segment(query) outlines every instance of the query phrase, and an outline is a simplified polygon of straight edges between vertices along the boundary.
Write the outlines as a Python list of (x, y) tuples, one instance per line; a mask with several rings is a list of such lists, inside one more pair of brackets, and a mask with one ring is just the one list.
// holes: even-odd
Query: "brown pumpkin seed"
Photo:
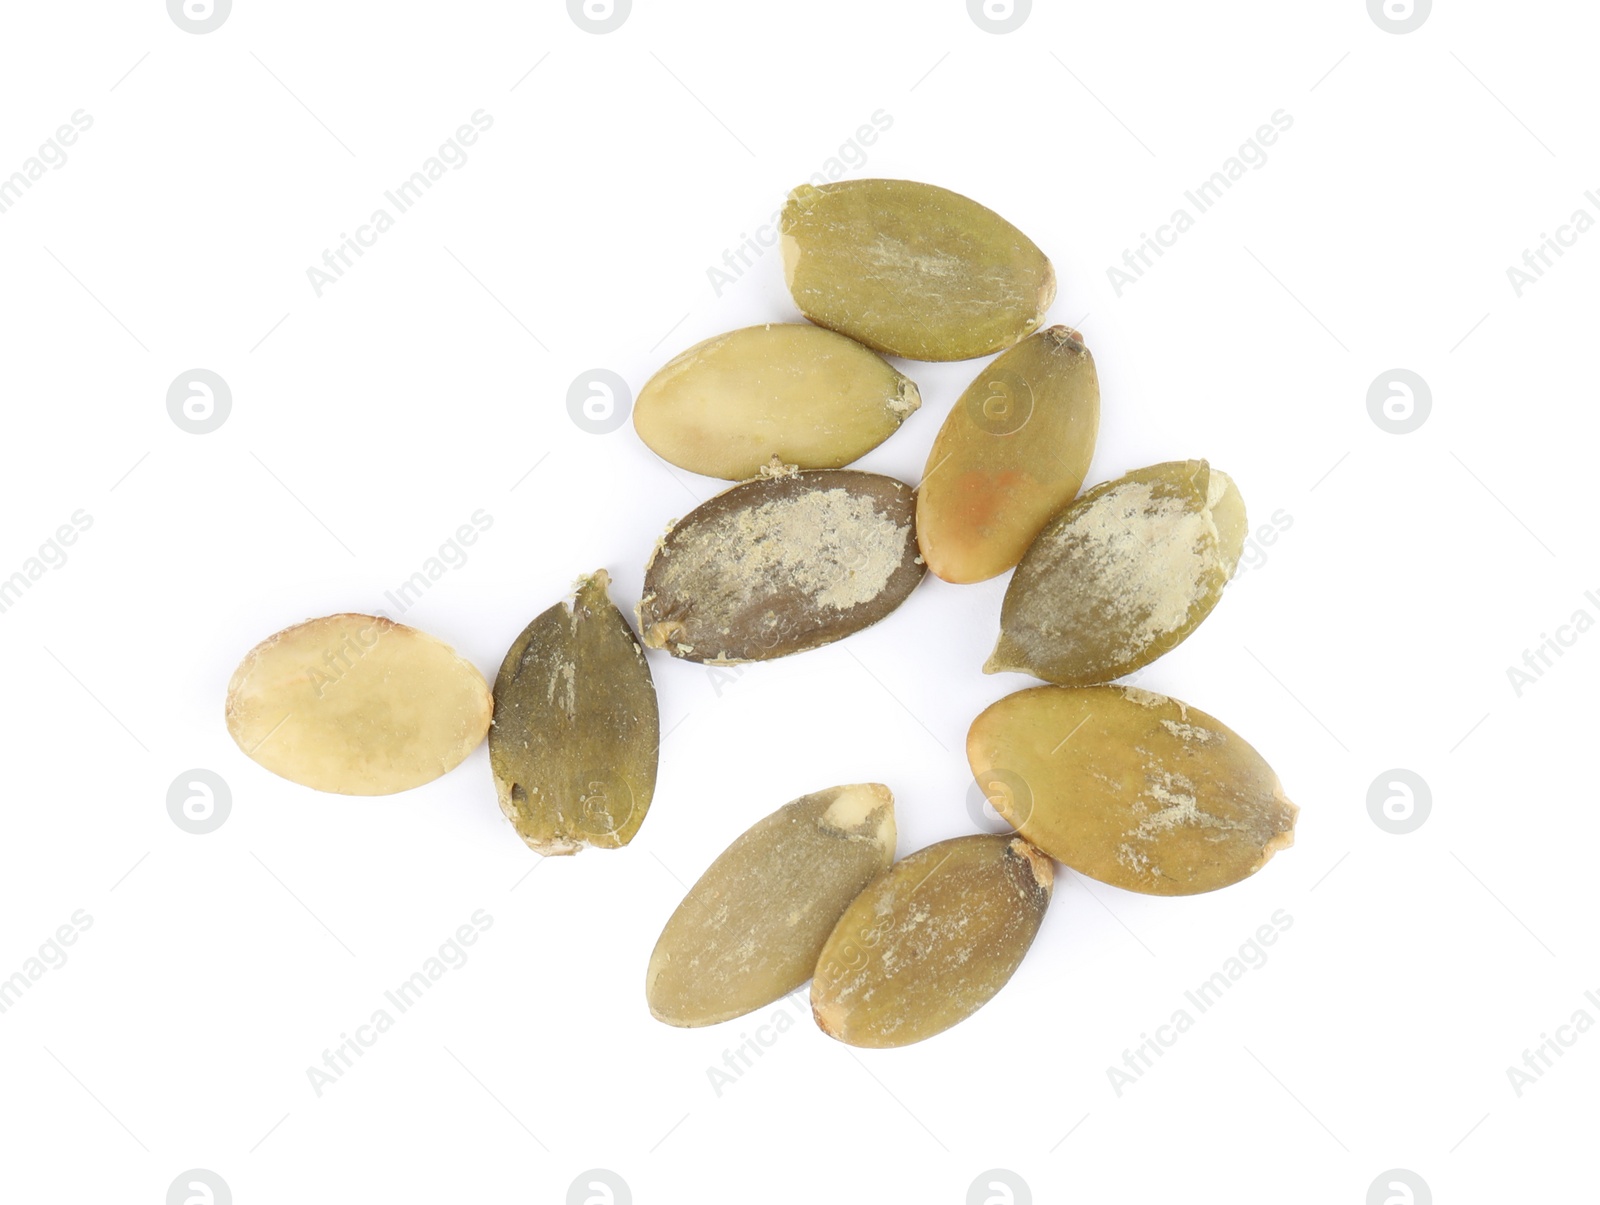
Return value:
[(846, 911), (821, 951), (812, 985), (813, 1015), (827, 1034), (854, 1047), (902, 1047), (935, 1035), (971, 1015), (991, 999), (1011, 977), (1036, 936), (1051, 896), (1054, 869), (1049, 859), (1019, 836), (986, 834), (960, 837), (930, 846), (897, 863), (868, 886)]
[(1276, 775), (1255, 750), (1218, 720), (1180, 701), (1135, 688), (1111, 685), (1087, 687), (1041, 686), (1004, 697), (979, 715), (968, 732), (967, 753), (975, 778), (998, 812), (1039, 848), (1081, 873), (1114, 886), (1155, 895), (1193, 895), (1226, 886), (1255, 873), (1276, 852), (1291, 845), (1298, 808), (1287, 799)]
[(489, 735), (490, 759), (502, 810), (525, 842), (542, 855), (572, 854), (584, 846), (618, 848), (633, 840), (652, 800), (657, 770), (660, 714), (646, 657), (629, 624), (607, 595), (609, 576), (603, 569), (580, 580), (572, 606), (560, 602), (535, 618), (508, 650), (494, 685), (495, 719)]
[(636, 610), (645, 644), (693, 661), (729, 663), (769, 659), (822, 646), (874, 624), (899, 606), (920, 581), (925, 570), (916, 549), (913, 489), (891, 477), (851, 470), (796, 471), (791, 467), (778, 467), (716, 495), (667, 531), (646, 567), (644, 595)]
[(423, 785), (454, 768), (482, 741), (490, 722), (492, 700), (482, 673), (443, 642), (419, 630), (371, 615), (340, 614), (299, 623), (268, 638), (249, 652), (232, 675), (226, 698), (226, 721), (231, 736), (248, 756), (275, 774), (317, 790), (352, 795), (385, 795)]
[(1099, 388), (1093, 360), (1077, 331), (1057, 325), (1037, 333), (999, 355), (972, 383), (949, 413), (933, 445), (918, 493), (918, 543), (931, 572), (947, 582), (968, 583), (989, 579), (1016, 565), (1045, 524), (1075, 497), (1088, 471), (1099, 424)]
[(816, 792), (789, 803), (747, 830), (710, 865), (669, 919), (651, 956), (646, 978), (646, 995), (654, 1017), (677, 1026), (703, 1026), (737, 1017), (781, 998), (809, 980), (824, 944), (843, 911), (869, 882), (892, 863), (896, 837), (892, 794), (881, 784), (860, 784)]
[(1245, 505), (1231, 479), (1199, 459), (1155, 465), (1092, 488), (1044, 527), (1022, 559), (1008, 587), (1002, 609), (1000, 638), (984, 672), (1019, 671), (1063, 685), (1101, 684), (1141, 668), (1188, 637), (1216, 605), (1241, 556), (1246, 532)]
[(1054, 298), (1057, 284), (1050, 262), (1033, 242), (993, 211), (964, 196), (936, 186), (905, 180), (867, 179), (796, 188), (790, 195), (780, 218), (780, 241), (786, 281), (799, 310), (812, 322), (847, 335), (879, 351), (919, 360), (961, 360), (987, 354), (1015, 343), (1038, 327)]
[(678, 355), (654, 375), (638, 393), (632, 416), (639, 437), (664, 460), (694, 472), (737, 481), (752, 477), (773, 458), (809, 469), (842, 467), (884, 442), (921, 403), (917, 385), (865, 346), (832, 331), (805, 324), (772, 324), (741, 329), (701, 342)]

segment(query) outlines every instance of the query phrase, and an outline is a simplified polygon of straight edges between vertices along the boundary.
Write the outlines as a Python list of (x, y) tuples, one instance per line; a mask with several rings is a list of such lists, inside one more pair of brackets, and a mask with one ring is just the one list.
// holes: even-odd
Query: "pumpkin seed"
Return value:
[(608, 596), (609, 575), (603, 569), (580, 580), (572, 607), (560, 602), (535, 618), (509, 648), (494, 685), (495, 719), (489, 735), (489, 753), (501, 808), (525, 843), (542, 855), (573, 854), (585, 845), (617, 849), (633, 839), (650, 805), (656, 780), (659, 734), (658, 705), (649, 666), (630, 625)]
[(984, 671), (1021, 671), (1065, 686), (1104, 683), (1143, 667), (1187, 638), (1216, 605), (1241, 556), (1246, 532), (1245, 505), (1232, 480), (1200, 459), (1155, 465), (1092, 488), (1043, 528), (1023, 558), (1008, 587), (1002, 609), (1000, 639)]
[(1013, 344), (1037, 328), (1055, 297), (1056, 281), (1050, 261), (1033, 242), (997, 214), (965, 196), (931, 185), (905, 180), (868, 179), (798, 187), (791, 193), (780, 217), (780, 244), (787, 285), (800, 311), (813, 322), (849, 336), (879, 351), (920, 360), (960, 360), (988, 354)]
[(632, 415), (640, 438), (664, 460), (693, 472), (738, 481), (753, 477), (773, 456), (807, 469), (843, 467), (880, 444), (921, 404), (917, 385), (873, 352), (847, 337), (807, 324), (772, 324), (741, 329), (701, 342), (678, 355), (654, 375), (639, 392)]
[(813, 1015), (824, 1032), (848, 1044), (863, 1047), (897, 1047), (923, 1040), (965, 1019), (990, 1000), (1011, 977), (1036, 936), (1051, 896), (1054, 868), (1046, 856), (1018, 836), (985, 834), (960, 837), (930, 846), (902, 860), (872, 882), (847, 909), (821, 952), (812, 986)]
[(792, 466), (774, 466), (762, 476), (719, 493), (668, 530), (646, 566), (644, 595), (636, 610), (645, 644), (684, 659), (721, 664), (769, 659), (822, 646), (873, 624), (897, 608), (921, 580), (925, 569), (917, 552), (912, 488), (887, 476), (851, 470), (796, 471)]
[(918, 543), (931, 572), (945, 581), (968, 583), (989, 579), (1016, 565), (1045, 524), (1077, 495), (1089, 467), (1099, 426), (1099, 388), (1093, 360), (1078, 332), (1060, 325), (1037, 333), (999, 355), (973, 382), (949, 413), (933, 445), (918, 493)]
[(976, 780), (996, 809), (1027, 839), (1074, 870), (1111, 885), (1154, 895), (1188, 895), (1224, 887), (1257, 872), (1278, 850), (1291, 846), (1298, 808), (1286, 798), (1276, 774), (1253, 748), (1218, 720), (1175, 699), (1135, 688), (1111, 685), (1087, 687), (1040, 686), (1002, 698), (979, 715), (970, 728), (966, 752)]
[(274, 774), (317, 790), (352, 795), (385, 795), (423, 785), (453, 769), (482, 741), (490, 723), (492, 700), (482, 674), (446, 644), (414, 628), (367, 614), (339, 614), (295, 624), (260, 643), (247, 654), (230, 679), (225, 707), (228, 732), (247, 755)]
[(645, 987), (651, 1011), (660, 1020), (678, 1026), (704, 1026), (737, 1017), (779, 999), (809, 980), (824, 944), (845, 909), (861, 890), (893, 861), (896, 836), (892, 793), (879, 783), (837, 787), (800, 797), (757, 823), (731, 844), (707, 869), (669, 919), (650, 958)]

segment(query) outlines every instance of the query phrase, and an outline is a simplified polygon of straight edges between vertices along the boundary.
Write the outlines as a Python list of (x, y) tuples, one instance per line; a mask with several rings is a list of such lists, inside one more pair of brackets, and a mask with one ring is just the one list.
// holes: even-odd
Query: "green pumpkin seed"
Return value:
[(847, 906), (893, 859), (896, 836), (892, 794), (881, 784), (860, 784), (816, 792), (789, 803), (747, 830), (711, 864), (669, 919), (650, 958), (646, 981), (647, 1000), (654, 1017), (675, 1026), (703, 1026), (737, 1017), (781, 998), (810, 979), (823, 945)]
[(572, 607), (560, 602), (533, 619), (507, 652), (494, 686), (495, 720), (489, 735), (490, 759), (502, 809), (524, 841), (542, 855), (572, 854), (585, 845), (614, 849), (630, 842), (644, 820), (654, 792), (659, 740), (659, 712), (652, 677), (643, 651), (623, 614), (609, 601), (609, 577), (602, 569), (580, 580)]
[(786, 281), (799, 310), (812, 322), (847, 335), (881, 352), (921, 360), (960, 360), (988, 354), (1015, 343), (1039, 327), (1056, 293), (1056, 280), (1050, 261), (1029, 238), (994, 212), (964, 196), (936, 186), (903, 180), (867, 179), (796, 188), (790, 195), (780, 218), (780, 241)]
[(918, 543), (931, 572), (947, 582), (968, 583), (986, 580), (1015, 566), (1046, 523), (1075, 497), (1089, 469), (1098, 430), (1100, 393), (1093, 360), (1077, 331), (1059, 325), (1035, 334), (1001, 354), (979, 374), (950, 411), (933, 446), (918, 493)]
[(916, 385), (868, 348), (832, 331), (804, 324), (775, 324), (745, 328), (709, 339), (684, 351), (659, 370), (639, 392), (632, 418), (642, 440), (663, 459), (690, 471), (737, 481), (752, 477), (773, 458), (808, 469), (843, 467), (886, 440), (921, 403)]
[(833, 1038), (857, 1047), (898, 1047), (926, 1039), (965, 1019), (989, 1001), (1012, 976), (1037, 934), (1052, 893), (1053, 869), (1049, 859), (1023, 839), (1010, 835), (971, 835), (941, 842), (905, 858), (872, 882), (844, 913), (819, 956), (812, 987), (813, 1014), (819, 1026)]
[(1180, 701), (1139, 689), (1114, 685), (1086, 687), (1041, 686), (1004, 697), (978, 716), (968, 733), (967, 754), (975, 778), (998, 812), (1027, 839), (1074, 870), (1111, 885), (1154, 895), (1188, 895), (1222, 888), (1255, 873), (1279, 850), (1291, 846), (1298, 808), (1287, 799), (1275, 773), (1252, 747), (1218, 720)]
[(414, 628), (371, 615), (340, 614), (304, 622), (271, 636), (246, 654), (228, 685), (225, 719), (231, 736), (248, 756), (277, 775), (321, 791), (353, 795), (385, 795), (423, 785), (454, 768), (482, 741), (490, 722), (492, 699), (482, 674), (443, 642)]
[(924, 576), (914, 531), (914, 495), (910, 486), (882, 475), (850, 470), (795, 471), (792, 467), (778, 467), (716, 495), (667, 531), (646, 567), (644, 595), (636, 610), (645, 644), (693, 661), (729, 663), (769, 659), (822, 646), (874, 624), (900, 605)]
[(1044, 527), (1023, 558), (1008, 587), (1002, 609), (1000, 639), (984, 671), (1019, 671), (1066, 686), (1104, 683), (1143, 667), (1187, 638), (1216, 605), (1241, 556), (1247, 531), (1243, 500), (1230, 478), (1199, 459), (1155, 465), (1092, 488)]

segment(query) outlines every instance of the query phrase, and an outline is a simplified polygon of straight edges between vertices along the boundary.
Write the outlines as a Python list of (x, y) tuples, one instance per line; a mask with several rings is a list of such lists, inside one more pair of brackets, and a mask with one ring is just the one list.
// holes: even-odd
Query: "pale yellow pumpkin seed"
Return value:
[(385, 795), (423, 785), (454, 768), (482, 741), (491, 721), (492, 699), (482, 673), (443, 642), (419, 630), (371, 615), (340, 614), (299, 623), (268, 638), (249, 652), (232, 675), (226, 698), (226, 722), (231, 736), (248, 756), (275, 774), (317, 790), (352, 795)]
[(916, 385), (870, 349), (838, 333), (805, 324), (772, 324), (741, 329), (700, 342), (672, 359), (645, 384), (634, 403), (633, 420), (640, 438), (663, 459), (690, 471), (736, 481), (751, 478), (774, 457), (806, 469), (837, 468), (854, 461), (888, 438), (921, 403)]

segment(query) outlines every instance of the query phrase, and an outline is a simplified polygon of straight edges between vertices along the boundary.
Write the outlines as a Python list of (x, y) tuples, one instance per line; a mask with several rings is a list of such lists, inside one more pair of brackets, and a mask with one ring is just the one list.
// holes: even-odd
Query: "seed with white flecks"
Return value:
[(644, 595), (637, 609), (644, 644), (689, 660), (718, 663), (764, 660), (823, 646), (883, 619), (906, 599), (925, 573), (916, 545), (913, 490), (902, 482), (876, 474), (850, 470), (797, 471), (780, 467), (713, 497), (668, 530), (646, 567)]
[(921, 360), (961, 360), (991, 353), (1017, 342), (1039, 327), (1057, 291), (1054, 270), (1043, 252), (1014, 225), (977, 202), (943, 188), (907, 180), (867, 179), (796, 188), (790, 195), (780, 218), (780, 242), (786, 281), (798, 308), (808, 319), (886, 353)]
[(1054, 869), (1049, 859), (1020, 836), (987, 834), (959, 837), (930, 846), (897, 863), (872, 882), (843, 914), (819, 957), (812, 986), (813, 1015), (824, 1032), (849, 1045), (864, 1047), (899, 1047), (928, 1038), (965, 1019), (989, 1001), (1013, 975), (1036, 936), (1051, 897)]
[(1215, 607), (1242, 554), (1247, 522), (1243, 500), (1230, 478), (1201, 460), (1166, 463), (1135, 471), (1087, 491), (1044, 527), (1024, 556), (1007, 589), (1001, 616), (1001, 635), (985, 672), (1022, 671), (1065, 686), (1106, 683), (1144, 666), (1186, 639)]
[(535, 618), (508, 649), (495, 683), (495, 721), (489, 736), (490, 759), (501, 807), (519, 835), (534, 850), (545, 855), (572, 854), (586, 845), (614, 849), (631, 842), (650, 807), (656, 781), (659, 722), (657, 699), (645, 655), (625, 617), (609, 600), (609, 576), (602, 570), (580, 580), (572, 606), (560, 602)]
[(650, 958), (645, 984), (652, 1015), (674, 1026), (703, 1026), (739, 1016), (779, 999), (809, 980), (823, 946), (847, 906), (893, 859), (896, 836), (892, 794), (881, 784), (858, 784), (816, 792), (789, 803), (747, 830), (710, 865), (669, 919)]
[(1220, 721), (1175, 699), (1136, 688), (1112, 685), (1084, 687), (1041, 686), (1004, 697), (979, 715), (968, 732), (967, 754), (975, 779), (1000, 814), (1035, 845), (1074, 870), (1111, 885), (1153, 895), (1187, 895), (1216, 890), (1256, 873), (1276, 852), (1291, 845), (1298, 808), (1286, 798), (1278, 778), (1258, 752)]

